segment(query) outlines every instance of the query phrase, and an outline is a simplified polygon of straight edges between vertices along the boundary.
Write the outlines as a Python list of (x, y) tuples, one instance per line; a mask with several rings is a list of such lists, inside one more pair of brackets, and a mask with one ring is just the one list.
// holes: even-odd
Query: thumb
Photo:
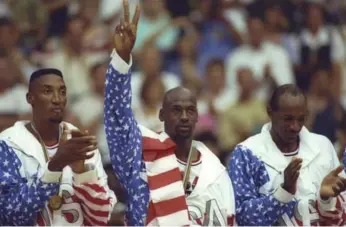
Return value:
[(336, 176), (343, 171), (344, 167), (342, 164), (340, 165), (335, 169), (334, 170), (333, 169), (331, 173), (335, 176)]
[(68, 134), (69, 134), (69, 130), (68, 125), (64, 122), (62, 122), (62, 131), (61, 140), (67, 140)]

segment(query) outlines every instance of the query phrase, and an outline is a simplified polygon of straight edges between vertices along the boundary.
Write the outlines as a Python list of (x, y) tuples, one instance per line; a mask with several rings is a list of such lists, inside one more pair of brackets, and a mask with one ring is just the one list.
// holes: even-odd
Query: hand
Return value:
[(297, 180), (299, 176), (302, 163), (303, 160), (300, 158), (293, 157), (291, 162), (289, 164), (284, 171), (284, 182), (282, 187), (288, 192), (294, 195), (296, 193), (297, 187)]
[(127, 62), (129, 62), (130, 56), (130, 54), (134, 46), (136, 39), (136, 37), (137, 27), (140, 15), (140, 10), (138, 4), (136, 7), (135, 14), (132, 20), (132, 22), (129, 21), (129, 7), (128, 0), (123, 0), (124, 14), (124, 20), (122, 20), (120, 24), (116, 26), (114, 38), (114, 47), (120, 57)]
[[(51, 171), (61, 171), (65, 166), (73, 164), (79, 161), (83, 161), (92, 158), (95, 154), (88, 154), (88, 152), (93, 151), (97, 148), (97, 144), (96, 137), (88, 135), (85, 135), (79, 131), (74, 130), (70, 132), (64, 127), (63, 135), (62, 135), (57, 152), (53, 157), (49, 163), (48, 169)], [(70, 133), (72, 134), (72, 139), (67, 139), (67, 135)], [(76, 169), (77, 165), (74, 165)], [(84, 162), (83, 165), (84, 168)]]
[(320, 192), (320, 196), (322, 200), (327, 200), (331, 197), (335, 197), (339, 195), (342, 192), (346, 190), (346, 179), (342, 177), (339, 176), (339, 173), (345, 168), (342, 164), (335, 169), (330, 172), (323, 180), (321, 184)]
[[(79, 174), (84, 173), (86, 171), (85, 166), (85, 160), (81, 160), (74, 162), (70, 164), (70, 166), (73, 172)], [(74, 138), (85, 136), (86, 136), (90, 135), (88, 131), (86, 130), (82, 133), (81, 131), (77, 130), (73, 133), (72, 134)]]

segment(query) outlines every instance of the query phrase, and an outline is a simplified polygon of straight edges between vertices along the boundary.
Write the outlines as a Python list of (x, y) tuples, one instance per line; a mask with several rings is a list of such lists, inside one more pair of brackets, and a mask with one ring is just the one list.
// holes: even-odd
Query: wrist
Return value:
[(293, 191), (292, 188), (293, 187), (290, 187), (284, 184), (282, 184), (282, 188), (287, 192), (292, 193), (290, 194), (295, 194), (291, 191)]
[(51, 159), (53, 160), (49, 161), (48, 166), (48, 170), (54, 172), (60, 172), (62, 171), (64, 167), (61, 163), (61, 162)]
[(130, 53), (126, 53), (116, 50), (116, 51), (121, 58), (128, 64), (129, 64), (130, 60)]

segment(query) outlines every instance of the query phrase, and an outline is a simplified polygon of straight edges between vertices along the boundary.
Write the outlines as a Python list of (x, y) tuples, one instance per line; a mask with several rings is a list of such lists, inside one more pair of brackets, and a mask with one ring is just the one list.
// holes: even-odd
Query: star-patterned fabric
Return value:
[(22, 164), (13, 150), (4, 141), (0, 141), (0, 225), (4, 225), (13, 226), (13, 225), (28, 226), (36, 224), (36, 217), (45, 205), (46, 201), (52, 196), (56, 194), (59, 187), (59, 183), (46, 183), (41, 181), (37, 175), (29, 179), (23, 178), (20, 173), (20, 169)]
[(236, 203), (236, 219), (238, 224), (249, 226), (256, 225), (267, 226), (276, 224), (285, 213), (291, 218), (293, 215), (294, 208), (297, 202), (292, 200), (289, 204), (282, 203), (273, 196), (274, 192), (267, 194), (261, 194), (259, 189), (270, 180), (265, 166), (252, 152), (252, 151), (241, 145), (238, 145), (232, 153), (231, 159), (229, 165), (228, 171), (232, 181), (235, 193)]
[(145, 221), (149, 200), (149, 191), (148, 184), (139, 176), (146, 173), (145, 165), (142, 159), (142, 138), (140, 130), (134, 117), (131, 108), (131, 79), (130, 72), (126, 74), (122, 74), (114, 69), (110, 63), (106, 77), (105, 100), (104, 112), (105, 126), (111, 161), (114, 171), (127, 193), (127, 204), (126, 219), (127, 225), (134, 226), (141, 226), (145, 225)]

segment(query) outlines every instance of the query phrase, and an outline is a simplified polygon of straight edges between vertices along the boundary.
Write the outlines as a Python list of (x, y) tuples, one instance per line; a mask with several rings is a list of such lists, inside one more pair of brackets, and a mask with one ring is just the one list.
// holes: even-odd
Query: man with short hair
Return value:
[(29, 90), (27, 94), (27, 102), (31, 104), (33, 117), (31, 121), (18, 121), (11, 127), (0, 133), (0, 224), (9, 226), (18, 225), (26, 226), (33, 225), (69, 225), (73, 226), (92, 225), (107, 225), (112, 208), (116, 200), (114, 193), (107, 187), (107, 176), (102, 166), (100, 155), (97, 150), (96, 138), (85, 132), (81, 132), (71, 124), (62, 121), (67, 100), (66, 96), (67, 92), (62, 73), (56, 69), (40, 69), (32, 74), (30, 79)]
[(181, 226), (193, 224), (208, 226), (222, 226), (234, 224), (234, 199), (232, 185), (225, 168), (218, 159), (203, 143), (193, 140), (193, 132), (198, 119), (198, 114), (196, 96), (186, 88), (179, 87), (171, 89), (165, 94), (162, 107), (159, 114), (159, 118), (164, 124), (165, 131), (161, 133), (156, 133), (137, 124), (131, 109), (131, 74), (130, 70), (132, 62), (131, 54), (136, 38), (136, 28), (139, 18), (139, 8), (137, 7), (133, 22), (129, 22), (129, 16), (128, 1), (124, 0), (124, 22), (117, 26), (114, 38), (114, 49), (106, 78), (105, 101), (105, 127), (113, 169), (127, 193), (127, 204), (126, 221), (127, 225), (154, 225), (161, 226), (174, 225)]
[(345, 221), (344, 217), (345, 211), (342, 206), (344, 199), (340, 193), (346, 189), (346, 179), (340, 176), (344, 168), (339, 162), (332, 144), (326, 137), (309, 132), (304, 126), (307, 113), (307, 105), (305, 95), (293, 84), (286, 84), (277, 88), (269, 101), (268, 112), (271, 122), (263, 126), (261, 133), (251, 137), (236, 146), (232, 154), (228, 170), (234, 186), (237, 209), (236, 216), (238, 225), (260, 225), (264, 226), (279, 225), (343, 225)]

